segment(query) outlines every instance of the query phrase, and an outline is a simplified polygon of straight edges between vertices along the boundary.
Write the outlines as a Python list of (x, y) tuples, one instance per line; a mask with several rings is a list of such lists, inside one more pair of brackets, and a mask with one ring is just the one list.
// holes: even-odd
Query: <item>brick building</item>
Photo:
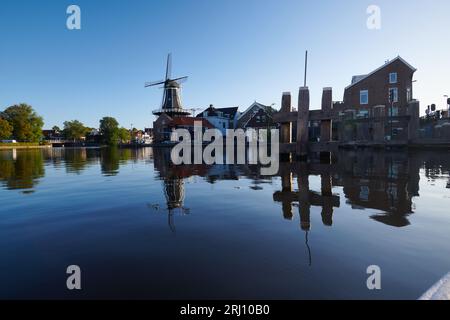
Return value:
[(170, 142), (172, 133), (174, 131), (177, 129), (187, 129), (191, 134), (192, 139), (194, 139), (194, 126), (196, 122), (201, 123), (203, 132), (207, 129), (213, 129), (214, 127), (208, 120), (200, 118), (187, 117), (183, 117), (179, 116), (173, 118), (168, 115), (164, 113), (154, 122), (153, 135), (154, 139), (152, 140), (156, 143)]
[(401, 143), (406, 143), (416, 138), (419, 126), (419, 102), (413, 99), (413, 75), (417, 70), (399, 56), (368, 74), (355, 76), (352, 79), (352, 83), (345, 89), (343, 102), (334, 103), (333, 108), (335, 112), (339, 112), (339, 120), (334, 123), (335, 135), (342, 142), (356, 142), (360, 141), (369, 142), (376, 142), (395, 141)]

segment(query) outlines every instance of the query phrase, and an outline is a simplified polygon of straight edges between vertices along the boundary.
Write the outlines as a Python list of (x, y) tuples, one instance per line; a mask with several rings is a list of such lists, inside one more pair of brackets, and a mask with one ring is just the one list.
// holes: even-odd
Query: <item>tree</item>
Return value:
[(87, 133), (87, 128), (81, 122), (77, 120), (72, 120), (74, 121), (68, 121), (64, 122), (64, 127), (63, 132), (66, 139), (71, 140), (78, 141), (85, 137)]
[(26, 104), (18, 104), (20, 105), (15, 105), (8, 108), (2, 113), (2, 117), (9, 122), (9, 123), (13, 128), (13, 137), (17, 140), (21, 141), (34, 142), (39, 142), (42, 137), (43, 118), (38, 115), (37, 114), (32, 107)]
[(54, 133), (60, 133), (61, 131), (60, 127), (58, 126), (54, 126), (53, 125), (52, 130), (56, 132)]
[(131, 135), (129, 130), (123, 127), (122, 126), (119, 130), (118, 137), (119, 135), (119, 140), (123, 143), (129, 142), (131, 139)]
[(109, 145), (114, 145), (118, 143), (119, 137), (119, 125), (116, 119), (111, 117), (104, 117), (104, 118), (100, 120), (100, 132), (103, 138), (103, 142)]
[(0, 139), (3, 140), (8, 139), (11, 137), (13, 129), (12, 127), (7, 120), (0, 118)]

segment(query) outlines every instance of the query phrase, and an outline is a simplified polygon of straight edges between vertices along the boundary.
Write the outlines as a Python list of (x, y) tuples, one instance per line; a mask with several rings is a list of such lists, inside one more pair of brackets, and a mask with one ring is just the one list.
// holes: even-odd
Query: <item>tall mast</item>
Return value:
[(306, 49), (305, 56), (305, 62), (304, 77), (304, 87), (306, 87), (307, 81), (307, 74), (308, 58), (308, 52)]

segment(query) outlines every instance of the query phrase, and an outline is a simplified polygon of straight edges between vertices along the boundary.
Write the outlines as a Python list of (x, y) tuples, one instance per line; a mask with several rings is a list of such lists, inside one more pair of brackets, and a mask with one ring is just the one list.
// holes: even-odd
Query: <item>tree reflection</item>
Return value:
[(0, 155), (0, 179), (7, 189), (11, 190), (20, 189), (32, 189), (25, 193), (29, 193), (39, 181), (37, 180), (45, 175), (44, 164), (44, 158), (41, 150), (12, 150), (7, 152), (2, 152)]
[(85, 149), (65, 149), (64, 152), (64, 158), (66, 167), (66, 171), (69, 173), (81, 174), (81, 173), (85, 168), (88, 163), (87, 158), (87, 150)]
[(119, 173), (120, 165), (125, 163), (131, 159), (132, 159), (132, 149), (123, 149), (116, 147), (110, 147), (101, 149), (100, 153), (101, 169), (102, 173), (106, 176), (115, 176)]

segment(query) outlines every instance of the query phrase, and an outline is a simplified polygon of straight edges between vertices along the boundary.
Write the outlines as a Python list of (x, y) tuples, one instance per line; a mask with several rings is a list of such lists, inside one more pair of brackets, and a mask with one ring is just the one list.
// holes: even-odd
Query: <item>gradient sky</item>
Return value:
[[(190, 76), (183, 89), (183, 103), (186, 108), (205, 108), (210, 104), (220, 107), (237, 106), (244, 111), (254, 100), (269, 105), (276, 102), (279, 109), (282, 92), (291, 91), (296, 105), (298, 88), (303, 82), (304, 50), (310, 50), (308, 85), (311, 91), (312, 109), (319, 109), (322, 87), (333, 86), (334, 100), (342, 100), (343, 90), (350, 82), (352, 75), (368, 73), (399, 54), (417, 68), (414, 97), (421, 101), (422, 111), (427, 104), (435, 103), (440, 107), (444, 106), (444, 94), (450, 94), (450, 2), (446, 0), (423, 1), (419, 0), (399, 1), (375, 0), (368, 1), (230, 0), (129, 0), (2, 0), (0, 6), (0, 109), (22, 102), (30, 104), (44, 117), (46, 129), (56, 125), (62, 126), (63, 121), (77, 119), (90, 126), (97, 127), (99, 118), (107, 115), (116, 117), (122, 126), (150, 127), (154, 119), (150, 112), (160, 107), (162, 90), (156, 88), (144, 89), (144, 82), (163, 79), (167, 52), (173, 53), (173, 76)], [(82, 31), (69, 31), (66, 27), (66, 9), (71, 4), (80, 5), (82, 12)], [(366, 26), (367, 16), (366, 9), (371, 3), (380, 6), (382, 17), (382, 30), (369, 30)]]

